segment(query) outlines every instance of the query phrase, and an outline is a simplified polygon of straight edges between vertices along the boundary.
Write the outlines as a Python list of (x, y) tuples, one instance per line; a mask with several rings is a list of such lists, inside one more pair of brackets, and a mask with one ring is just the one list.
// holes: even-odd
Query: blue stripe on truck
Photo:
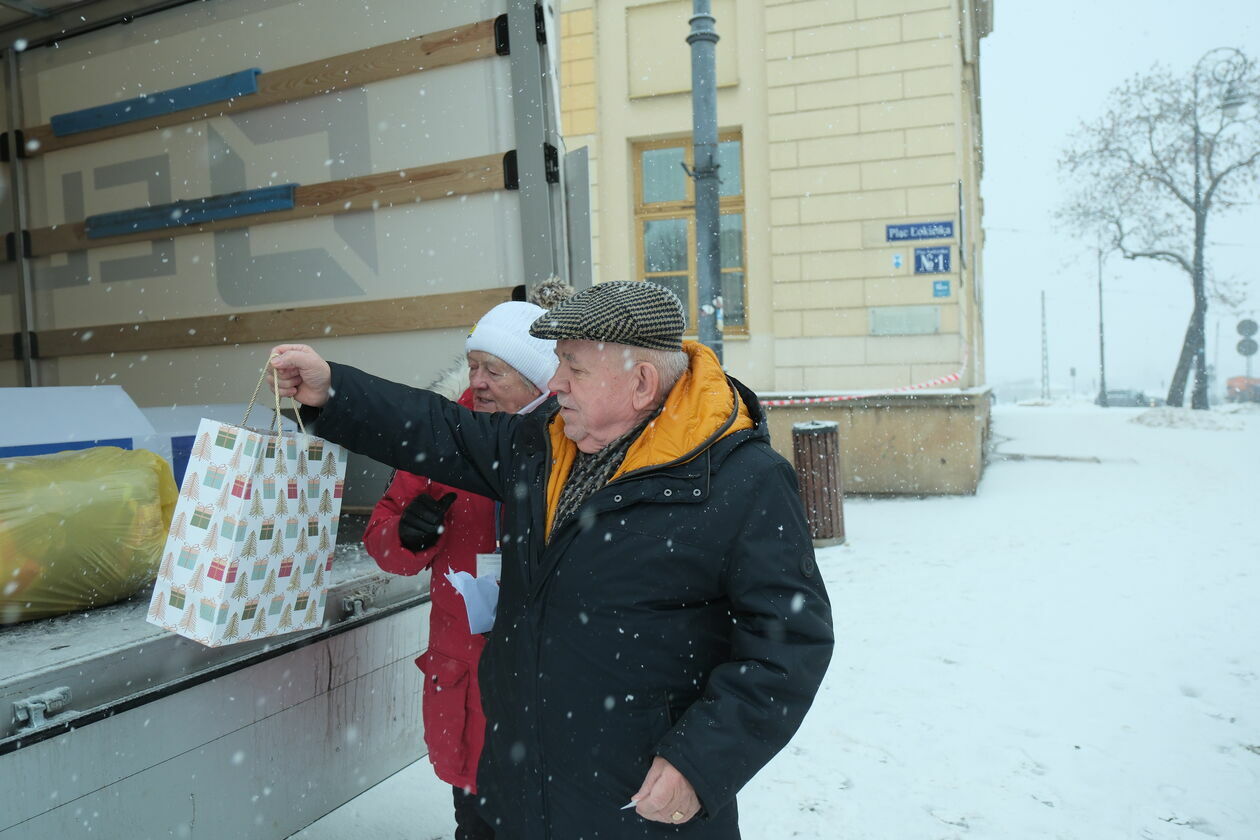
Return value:
[(223, 219), (294, 209), (297, 184), (293, 183), (233, 193), (175, 202), (168, 204), (118, 211), (90, 216), (85, 220), (85, 232), (89, 239), (109, 237), (176, 227), (197, 225)]
[(167, 114), (255, 93), (258, 91), (257, 77), (262, 71), (258, 68), (252, 68), (231, 74), (184, 86), (141, 96), (123, 101), (55, 115), (50, 120), (51, 128), (55, 136), (61, 137)]

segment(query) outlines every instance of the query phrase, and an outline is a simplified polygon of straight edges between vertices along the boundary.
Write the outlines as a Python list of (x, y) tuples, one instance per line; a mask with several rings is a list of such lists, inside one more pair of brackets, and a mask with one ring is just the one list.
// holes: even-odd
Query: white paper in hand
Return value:
[(497, 579), (490, 577), (475, 577), (464, 571), (451, 572), (449, 568), (445, 576), (465, 602), (470, 632), (475, 634), (488, 632), (492, 629), (496, 614), (499, 589)]

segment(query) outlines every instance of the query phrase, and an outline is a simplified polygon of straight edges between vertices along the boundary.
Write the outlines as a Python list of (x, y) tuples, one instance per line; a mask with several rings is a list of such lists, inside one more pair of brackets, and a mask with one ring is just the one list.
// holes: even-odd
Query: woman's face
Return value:
[(541, 392), (523, 377), (512, 367), (498, 357), (484, 351), (474, 350), (467, 353), (470, 386), (473, 392), (474, 411), (515, 413), (538, 397)]

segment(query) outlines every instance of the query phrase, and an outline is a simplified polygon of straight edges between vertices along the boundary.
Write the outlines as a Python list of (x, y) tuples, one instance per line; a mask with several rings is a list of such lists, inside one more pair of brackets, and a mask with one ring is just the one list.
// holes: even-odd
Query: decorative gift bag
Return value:
[(240, 427), (202, 418), (178, 499), (148, 613), (148, 622), (212, 647), (316, 627), (322, 622), (348, 456), (342, 447), (307, 434), (299, 419), (300, 433), (281, 431), (278, 392), (272, 430), (259, 430), (246, 426), (263, 381), (261, 377)]

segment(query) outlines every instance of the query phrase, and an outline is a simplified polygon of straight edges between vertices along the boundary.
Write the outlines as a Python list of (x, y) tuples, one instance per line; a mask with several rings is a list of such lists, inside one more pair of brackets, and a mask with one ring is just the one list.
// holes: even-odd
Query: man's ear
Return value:
[(640, 361), (635, 364), (632, 380), (633, 389), (631, 397), (631, 403), (634, 411), (647, 411), (656, 407), (660, 383), (660, 376), (655, 366), (648, 362)]

